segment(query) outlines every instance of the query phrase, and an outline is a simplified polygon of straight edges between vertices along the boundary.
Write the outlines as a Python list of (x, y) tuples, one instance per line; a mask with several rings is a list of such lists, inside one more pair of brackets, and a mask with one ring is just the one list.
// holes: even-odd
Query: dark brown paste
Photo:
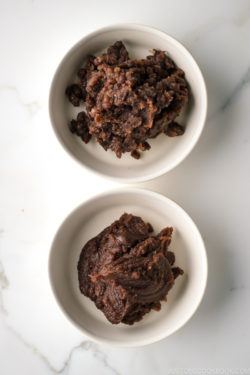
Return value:
[(76, 120), (72, 120), (70, 124), (70, 130), (81, 138), (86, 144), (93, 135), (101, 146), (106, 150), (110, 149), (115, 152), (117, 157), (121, 157), (122, 153), (129, 152), (137, 159), (141, 156), (138, 150), (143, 151), (151, 149), (147, 140), (163, 133), (171, 137), (184, 134), (184, 128), (174, 121), (188, 100), (188, 90), (187, 83), (184, 77), (184, 72), (176, 66), (174, 62), (163, 51), (153, 50), (152, 55), (140, 60), (131, 60), (125, 47), (121, 41), (117, 41), (114, 45), (110, 46), (106, 53), (97, 57), (89, 56), (84, 68), (80, 69), (78, 73), (79, 82), (68, 87), (66, 93), (70, 101), (74, 106), (78, 106), (82, 103), (86, 102), (86, 112), (80, 112)]
[(165, 228), (157, 236), (149, 236), (153, 229), (150, 223), (146, 223), (139, 217), (126, 213), (95, 237), (88, 241), (83, 248), (78, 263), (78, 278), (81, 292), (95, 302), (97, 308), (102, 310), (108, 320), (114, 324), (123, 323), (131, 325), (139, 320), (152, 309), (160, 310), (161, 306), (160, 301), (166, 301), (167, 294), (174, 284), (174, 279), (184, 271), (178, 267), (174, 267), (175, 257), (174, 253), (168, 250), (173, 230), (172, 226)]

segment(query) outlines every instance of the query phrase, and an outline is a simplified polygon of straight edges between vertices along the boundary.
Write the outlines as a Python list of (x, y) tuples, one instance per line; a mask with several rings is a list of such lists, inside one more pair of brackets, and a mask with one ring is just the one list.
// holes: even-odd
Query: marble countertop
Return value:
[[(131, 0), (122, 3), (117, 1), (69, 1), (13, 0), (0, 3), (0, 36), (1, 44), (0, 96), (1, 120), (0, 158), (0, 373), (4, 375), (21, 374), (51, 375), (56, 373), (73, 375), (84, 374), (150, 375), (155, 374), (250, 374), (250, 299), (249, 295), (250, 279), (249, 219), (250, 203), (249, 195), (250, 187), (250, 125), (250, 1), (183, 1), (157, 0), (146, 2)], [(184, 162), (168, 174), (139, 186), (161, 192), (181, 205), (197, 223), (205, 240), (209, 265), (208, 286), (199, 310), (185, 327), (167, 339), (147, 347), (132, 349), (116, 349), (92, 343), (67, 321), (57, 306), (49, 286), (47, 271), (47, 261), (50, 244), (55, 231), (62, 220), (76, 205), (96, 193), (119, 185), (95, 176), (74, 163), (60, 146), (51, 129), (47, 106), (49, 86), (54, 72), (60, 60), (70, 47), (88, 32), (105, 25), (120, 22), (133, 22), (151, 25), (164, 30), (178, 39), (190, 50), (203, 71), (207, 84), (209, 104), (208, 118), (202, 135), (196, 147)]]

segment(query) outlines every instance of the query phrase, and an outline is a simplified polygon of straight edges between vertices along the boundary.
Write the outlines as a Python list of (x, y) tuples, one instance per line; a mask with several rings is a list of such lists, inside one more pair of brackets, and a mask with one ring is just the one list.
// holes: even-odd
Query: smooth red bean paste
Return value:
[(78, 83), (73, 84), (66, 89), (66, 94), (73, 105), (78, 107), (81, 103), (86, 102), (86, 112), (80, 112), (77, 117), (70, 122), (69, 129), (87, 143), (93, 135), (105, 150), (111, 149), (119, 159), (124, 152), (130, 152), (133, 157), (140, 159), (140, 151), (150, 150), (150, 146), (147, 140), (155, 137), (162, 132), (171, 137), (184, 134), (184, 128), (174, 121), (188, 101), (188, 86), (184, 76), (184, 72), (176, 66), (174, 62), (168, 57), (164, 51), (155, 50), (145, 59), (131, 60), (125, 46), (121, 41), (117, 41), (114, 45), (110, 46), (105, 53), (97, 57), (93, 56), (88, 56), (85, 67), (80, 69), (78, 73)]
[(104, 314), (109, 321), (114, 324), (123, 323), (131, 325), (138, 321), (152, 309), (161, 310), (161, 301), (166, 301), (168, 292), (173, 287), (176, 276), (183, 274), (183, 270), (178, 267), (174, 267), (175, 257), (174, 253), (168, 250), (173, 230), (172, 226), (165, 228), (157, 236), (149, 236), (153, 229), (151, 225), (145, 222), (139, 217), (124, 213), (120, 218), (86, 243), (81, 252), (78, 264), (78, 275), (80, 290), (85, 296), (89, 297)]

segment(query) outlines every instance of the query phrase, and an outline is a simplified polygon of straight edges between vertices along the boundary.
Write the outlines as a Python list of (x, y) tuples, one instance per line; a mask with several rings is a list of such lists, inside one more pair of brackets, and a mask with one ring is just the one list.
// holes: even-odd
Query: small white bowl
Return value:
[[(50, 90), (49, 107), (51, 121), (58, 140), (69, 154), (84, 166), (101, 175), (126, 183), (134, 183), (152, 179), (165, 173), (176, 166), (190, 153), (197, 141), (202, 131), (205, 122), (207, 110), (207, 96), (205, 83), (199, 67), (189, 52), (177, 41), (166, 33), (151, 27), (134, 24), (119, 24), (100, 29), (84, 37), (68, 52), (61, 62), (54, 76)], [(162, 134), (156, 138), (149, 141), (151, 147), (150, 151), (143, 152), (140, 160), (136, 160), (128, 153), (123, 155), (119, 160), (111, 150), (106, 152), (93, 138), (88, 144), (84, 144), (80, 138), (70, 132), (68, 128), (68, 123), (82, 109), (78, 107), (74, 108), (66, 97), (65, 92), (66, 87), (74, 82), (78, 70), (83, 64), (85, 59), (88, 54), (98, 55), (117, 40), (122, 40), (128, 49), (131, 58), (145, 58), (153, 48), (166, 51), (179, 67), (184, 70), (191, 92), (189, 103), (181, 115), (181, 122), (186, 128), (184, 135), (179, 137), (170, 138)]]
[[(126, 188), (104, 193), (93, 198), (76, 208), (64, 221), (58, 230), (52, 243), (49, 264), (49, 273), (51, 285), (58, 303), (68, 318), (87, 336), (94, 341), (119, 347), (133, 347), (145, 345), (158, 341), (170, 335), (183, 326), (192, 316), (200, 303), (204, 293), (207, 279), (207, 262), (206, 253), (203, 241), (197, 227), (184, 210), (171, 200), (159, 194), (147, 190)], [(167, 226), (174, 226), (173, 240), (170, 246), (176, 256), (176, 265), (182, 267), (185, 275), (178, 277), (173, 288), (169, 293), (167, 302), (162, 302), (162, 307), (159, 312), (153, 311), (145, 315), (141, 321), (130, 326), (124, 324), (112, 325), (90, 299), (82, 295), (79, 290), (77, 266), (80, 253), (84, 244), (125, 212), (140, 216), (147, 222), (152, 224), (156, 233)]]

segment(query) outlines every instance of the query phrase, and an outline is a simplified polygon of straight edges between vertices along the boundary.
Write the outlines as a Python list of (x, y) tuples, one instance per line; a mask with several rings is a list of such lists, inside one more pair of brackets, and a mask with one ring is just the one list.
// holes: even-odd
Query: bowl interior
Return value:
[[(71, 213), (61, 226), (57, 233), (52, 246), (50, 260), (50, 278), (55, 295), (62, 308), (68, 317), (91, 338), (97, 341), (119, 346), (134, 346), (148, 344), (168, 336), (182, 326), (193, 314), (200, 302), (205, 288), (207, 272), (206, 256), (203, 242), (195, 225), (186, 213), (177, 205), (163, 196), (147, 191), (129, 190), (131, 191), (119, 191), (95, 198), (84, 204)], [(81, 294), (78, 285), (77, 264), (82, 247), (86, 242), (119, 217), (125, 212), (132, 213), (141, 217), (152, 224), (156, 233), (170, 224), (174, 227), (174, 234), (170, 248), (175, 252), (177, 265), (183, 269), (185, 273), (177, 279), (173, 289), (169, 292), (167, 303), (162, 301), (162, 308), (159, 312), (153, 311), (145, 315), (142, 320), (130, 327), (124, 324), (114, 325), (110, 324), (101, 311), (96, 308), (93, 302)]]
[[(199, 69), (192, 57), (182, 45), (166, 34), (160, 31), (140, 25), (118, 25), (100, 30), (85, 37), (69, 51), (59, 66), (52, 83), (50, 97), (50, 113), (53, 126), (60, 141), (73, 157), (90, 169), (100, 174), (126, 182), (140, 181), (150, 179), (168, 171), (180, 162), (191, 150), (200, 135), (206, 116), (206, 91), (204, 81)], [(77, 72), (84, 63), (88, 54), (98, 55), (117, 40), (123, 40), (132, 58), (145, 58), (153, 48), (165, 50), (178, 66), (184, 70), (190, 87), (191, 95), (189, 103), (178, 120), (186, 127), (185, 134), (180, 137), (170, 138), (162, 134), (155, 139), (149, 140), (152, 150), (142, 153), (141, 160), (135, 160), (127, 153), (119, 160), (112, 151), (105, 151), (93, 138), (87, 145), (82, 142), (80, 138), (70, 133), (68, 126), (69, 121), (79, 112), (84, 109), (84, 105), (75, 109), (67, 99), (65, 93), (66, 87), (75, 81)]]

